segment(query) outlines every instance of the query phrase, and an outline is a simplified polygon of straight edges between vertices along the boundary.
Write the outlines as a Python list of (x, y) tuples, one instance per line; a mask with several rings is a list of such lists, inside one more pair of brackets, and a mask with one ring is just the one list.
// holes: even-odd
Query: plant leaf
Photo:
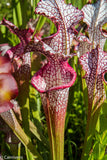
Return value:
[(75, 39), (79, 42), (79, 46), (77, 43), (77, 56), (79, 57), (83, 55), (83, 54), (88, 52), (92, 50), (92, 45), (88, 38), (84, 35), (81, 34), (80, 37), (79, 35), (77, 39)]
[(31, 37), (33, 34), (33, 30), (29, 28), (30, 29), (25, 29), (21, 30), (12, 23), (8, 21), (4, 18), (2, 22), (1, 21), (1, 25), (3, 25), (7, 27), (8, 29), (9, 27), (10, 32), (18, 36), (20, 40), (20, 43), (18, 44), (14, 47), (13, 47), (6, 52), (9, 56), (11, 58), (14, 56), (21, 55), (25, 53), (25, 49), (29, 42), (30, 42), (31, 38)]
[(16, 118), (15, 114), (14, 114), (13, 110), (9, 110), (9, 111), (2, 113), (0, 115), (5, 122), (7, 123), (14, 133), (19, 139), (23, 144), (32, 154), (35, 158), (39, 160), (43, 160), (42, 158), (34, 146), (29, 139), (29, 138), (25, 133), (21, 127), (19, 123)]
[(83, 7), (82, 10), (84, 13), (84, 20), (83, 20), (86, 24), (87, 22), (88, 28), (89, 38), (91, 42), (92, 44), (93, 42), (94, 48), (99, 44), (100, 48), (104, 49), (103, 48), (107, 37), (107, 33), (106, 35), (102, 30), (102, 26), (106, 23), (107, 23), (107, 0), (96, 0), (98, 1), (94, 4), (88, 4)]
[(38, 7), (36, 8), (35, 13), (39, 14), (44, 15), (50, 19), (54, 22), (58, 31), (57, 32), (57, 33), (43, 40), (47, 43), (54, 51), (59, 53), (60, 54), (65, 53), (63, 54), (69, 55), (70, 50), (70, 46), (72, 42), (73, 37), (75, 32), (74, 26), (83, 18), (83, 14), (82, 12), (71, 5), (69, 5), (65, 4), (63, 0), (49, 0), (51, 1), (46, 0), (46, 1), (43, 0), (38, 3)]
[(89, 101), (89, 106), (95, 105), (93, 106), (97, 105), (97, 107), (99, 107), (103, 101), (104, 101), (106, 97), (105, 98), (104, 84), (103, 86), (104, 77), (104, 73), (107, 72), (107, 53), (103, 52), (102, 50), (98, 48), (98, 45), (95, 50), (94, 48), (92, 51), (87, 53), (80, 57), (80, 62), (83, 67), (83, 68), (86, 72), (86, 73), (84, 77), (86, 80), (87, 85), (88, 89)]
[(46, 138), (45, 138), (40, 130), (34, 125), (32, 121), (29, 120), (29, 127), (31, 132), (35, 135), (38, 140), (40, 140), (49, 150), (49, 143)]

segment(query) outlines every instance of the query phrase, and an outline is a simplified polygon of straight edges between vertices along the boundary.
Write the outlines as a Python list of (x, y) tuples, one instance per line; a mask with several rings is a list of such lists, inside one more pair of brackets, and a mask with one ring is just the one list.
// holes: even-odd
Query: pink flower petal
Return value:
[(12, 71), (12, 66), (10, 62), (9, 58), (0, 56), (0, 73), (8, 73)]
[(5, 103), (0, 103), (0, 113), (5, 112), (13, 108), (13, 104), (10, 102), (3, 102)]
[(1, 73), (0, 76), (0, 103), (3, 103), (12, 99), (16, 98), (16, 97), (18, 94), (18, 89), (17, 84), (15, 80), (11, 74), (7, 73)]

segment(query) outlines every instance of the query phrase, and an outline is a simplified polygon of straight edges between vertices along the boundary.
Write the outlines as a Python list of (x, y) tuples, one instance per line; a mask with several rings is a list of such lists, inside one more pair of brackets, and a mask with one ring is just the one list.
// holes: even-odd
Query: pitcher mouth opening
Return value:
[[(63, 89), (71, 87), (74, 83), (76, 79), (76, 73), (72, 67), (68, 65), (65, 69), (67, 74), (68, 72), (69, 74), (68, 79), (64, 79), (63, 77), (64, 81), (63, 79), (63, 83), (62, 85), (58, 84), (52, 87), (50, 87), (48, 88), (48, 83), (51, 83), (47, 81), (46, 81), (45, 77), (43, 75), (44, 70), (46, 66), (46, 65), (42, 68), (32, 77), (31, 82), (31, 83), (34, 87), (35, 88), (41, 93), (44, 93), (55, 90)], [(56, 79), (57, 81), (57, 76)], [(63, 76), (62, 74), (61, 76)], [(47, 87), (48, 89), (46, 89)]]

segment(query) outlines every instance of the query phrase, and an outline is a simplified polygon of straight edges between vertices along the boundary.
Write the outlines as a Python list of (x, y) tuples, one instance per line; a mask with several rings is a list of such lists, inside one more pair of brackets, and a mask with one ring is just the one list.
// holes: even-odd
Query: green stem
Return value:
[(29, 124), (30, 116), (29, 101), (29, 82), (27, 80), (28, 80), (26, 76), (26, 83), (25, 81), (23, 84), (24, 85), (19, 86), (19, 92), (18, 101), (21, 108), (22, 118), (22, 123), (24, 130), (29, 137), (30, 138)]
[(27, 11), (28, 1), (24, 0), (20, 0), (21, 5), (22, 17), (22, 28), (25, 28), (27, 24), (28, 21), (27, 16), (28, 18), (27, 13), (28, 9)]
[(51, 156), (52, 160), (63, 160), (64, 156), (64, 131), (63, 127), (60, 127), (55, 134), (55, 130), (54, 132), (55, 128), (53, 124), (52, 123), (51, 121), (49, 124), (50, 130), (48, 131), (49, 133), (50, 142), (51, 150)]
[(47, 97), (47, 105), (48, 111), (47, 109), (48, 114), (46, 116), (47, 120), (48, 130), (50, 141), (51, 155), (51, 159), (54, 160), (63, 160), (64, 158), (64, 129), (65, 119), (61, 120), (58, 120), (56, 124), (55, 121), (55, 114), (53, 117), (51, 110), (49, 108), (49, 101)]
[(21, 142), (19, 142), (18, 145), (18, 149), (17, 153), (18, 155), (18, 159), (16, 160), (20, 160), (21, 154)]
[[(88, 106), (88, 110), (87, 123), (86, 129), (85, 136), (84, 144), (82, 153), (81, 160), (87, 160), (90, 155), (91, 148), (92, 146), (92, 142), (95, 131), (96, 126), (100, 112), (101, 107), (101, 105), (98, 109), (97, 106), (94, 106), (94, 99), (92, 104), (91, 105), (88, 101), (88, 93), (86, 84), (85, 79), (82, 78), (82, 84), (84, 97), (85, 105)], [(82, 69), (81, 71), (81, 77), (85, 76), (84, 75), (84, 71)], [(91, 93), (94, 95), (95, 95), (95, 93)]]
[(49, 123), (50, 127), (50, 130), (48, 131), (49, 133), (50, 142), (51, 148), (51, 156), (52, 160), (63, 160), (64, 158), (64, 127), (61, 126), (57, 131), (55, 134), (55, 130), (54, 132), (55, 128), (53, 124), (52, 123), (52, 122)]
[(15, 25), (20, 26), (22, 25), (22, 12), (21, 7), (20, 0), (17, 0), (13, 1), (15, 0), (12, 1), (13, 5), (13, 20)]
[(87, 119), (87, 123), (85, 135), (85, 138), (83, 150), (81, 158), (81, 160), (87, 160), (89, 158), (92, 145), (92, 142), (95, 131), (96, 126), (97, 122), (100, 112), (101, 107), (99, 107), (93, 115), (91, 111), (92, 110), (89, 110)]
[(43, 26), (46, 20), (46, 17), (45, 17), (41, 15), (40, 17), (39, 15), (39, 19), (34, 32), (32, 38), (33, 39), (35, 34), (38, 33), (39, 33)]

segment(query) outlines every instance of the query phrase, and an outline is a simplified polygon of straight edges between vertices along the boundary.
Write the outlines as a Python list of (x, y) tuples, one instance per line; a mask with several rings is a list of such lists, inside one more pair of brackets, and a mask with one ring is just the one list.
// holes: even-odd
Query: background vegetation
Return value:
[[(82, 87), (82, 83), (80, 67), (77, 57), (76, 57), (69, 61), (69, 62), (77, 73), (77, 78), (75, 83), (71, 89), (70, 89), (68, 105), (66, 116), (65, 129), (65, 160), (80, 160), (84, 140), (86, 123), (87, 111), (87, 105), (86, 98), (84, 95)], [(38, 19), (38, 23), (37, 23), (34, 31), (39, 32), (44, 25), (45, 32), (44, 36), (47, 36), (53, 33), (55, 33), (56, 29), (54, 25), (50, 20), (40, 16), (34, 14), (35, 7), (36, 7), (39, 0), (0, 0), (0, 21), (4, 17), (13, 23), (21, 29), (27, 27), (30, 19)], [(42, 107), (39, 93), (35, 90), (29, 84), (29, 91), (30, 89), (29, 95), (30, 99), (28, 103), (27, 108), (28, 112), (25, 112), (24, 108), (21, 107), (22, 117), (23, 121), (22, 126), (39, 152), (40, 152), (44, 160), (49, 160), (49, 146), (44, 144), (44, 142), (39, 141), (37, 137), (29, 131), (29, 127), (26, 123), (26, 120), (30, 119), (35, 125), (39, 130), (41, 134), (45, 137), (48, 143), (47, 127), (44, 112)], [(31, 160), (34, 158), (26, 150), (22, 143), (17, 140), (16, 137), (12, 136), (12, 132), (5, 123), (4, 123), (1, 118), (0, 123), (0, 155), (14, 155), (23, 156), (23, 159)], [(96, 128), (96, 132), (93, 140), (94, 144), (93, 153), (93, 160), (106, 160), (107, 156), (105, 154), (107, 143), (107, 131), (104, 136), (103, 132), (107, 130), (107, 115), (106, 102), (103, 106)], [(3, 26), (0, 26), (0, 44), (7, 43), (13, 46), (19, 43), (19, 39), (15, 35), (11, 34), (7, 28)], [(66, 0), (66, 3), (73, 3), (71, 4), (80, 9), (87, 3), (87, 0)], [(34, 73), (34, 70), (38, 70), (40, 67), (40, 65), (33, 64), (35, 65), (32, 68), (31, 77)], [(14, 139), (9, 142), (9, 136)], [(20, 156), (18, 160), (22, 159)], [(91, 1), (94, 3), (96, 0)], [(47, 28), (48, 25), (48, 30)]]

